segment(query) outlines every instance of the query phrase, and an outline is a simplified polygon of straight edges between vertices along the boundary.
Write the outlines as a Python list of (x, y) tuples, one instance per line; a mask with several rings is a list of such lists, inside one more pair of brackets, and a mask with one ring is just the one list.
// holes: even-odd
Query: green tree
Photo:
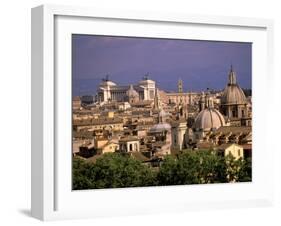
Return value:
[(237, 182), (251, 181), (252, 175), (252, 166), (251, 159), (235, 159), (231, 154), (225, 157), (212, 150), (199, 150), (195, 151), (189, 150), (175, 156), (167, 155), (158, 170), (152, 168), (145, 165), (139, 161), (128, 156), (116, 153), (105, 154), (101, 157), (97, 159), (95, 163), (90, 163), (78, 158), (73, 158), (73, 189), (115, 188), (130, 187), (152, 186), (157, 185), (171, 185), (196, 184)]
[(225, 158), (225, 160), (227, 167), (226, 166), (227, 178), (228, 182), (234, 182), (238, 181), (239, 173), (241, 169), (241, 165), (242, 163), (241, 159), (235, 159), (235, 158), (230, 152)]
[(91, 174), (93, 170), (90, 168), (92, 168), (90, 164), (86, 164), (83, 160), (78, 158), (74, 158), (73, 160), (72, 175), (72, 181), (73, 179), (72, 187), (74, 190), (87, 189), (91, 188), (92, 187), (92, 183), (90, 179), (91, 177), (92, 179)]
[(96, 163), (78, 163), (74, 161), (73, 168), (77, 167), (73, 172), (73, 187), (77, 189), (81, 189), (106, 188), (119, 188), (126, 187), (149, 186), (156, 185), (156, 181), (155, 179), (156, 173), (147, 166), (143, 164), (139, 161), (125, 155), (126, 156), (116, 153), (110, 153), (102, 155), (102, 157), (96, 160)]
[(190, 184), (197, 184), (214, 183), (227, 182), (226, 166), (227, 167), (223, 157), (219, 155), (215, 152), (210, 150), (199, 150), (197, 151), (187, 151), (180, 154), (174, 159), (169, 156), (165, 158), (159, 172), (158, 176), (159, 184), (163, 185)]
[(240, 166), (241, 170), (238, 173), (238, 181), (241, 182), (248, 182), (252, 181), (252, 159), (249, 157), (250, 158), (240, 159)]
[(251, 181), (252, 175), (252, 165), (251, 158), (244, 159), (244, 158), (235, 159), (235, 157), (231, 154), (230, 154), (226, 156), (225, 157), (226, 168), (227, 182), (244, 182)]
[(164, 159), (157, 176), (157, 180), (159, 185), (177, 185), (178, 183), (177, 178), (175, 177), (177, 170), (177, 161), (174, 156), (169, 155), (164, 158)]

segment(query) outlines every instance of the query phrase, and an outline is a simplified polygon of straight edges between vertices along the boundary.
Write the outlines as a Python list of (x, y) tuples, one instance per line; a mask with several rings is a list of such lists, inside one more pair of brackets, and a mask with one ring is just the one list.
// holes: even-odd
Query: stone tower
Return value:
[(178, 81), (178, 93), (183, 93), (183, 82), (180, 78)]
[(161, 109), (161, 104), (159, 92), (157, 88), (155, 88), (154, 103), (154, 110), (156, 110), (160, 111)]

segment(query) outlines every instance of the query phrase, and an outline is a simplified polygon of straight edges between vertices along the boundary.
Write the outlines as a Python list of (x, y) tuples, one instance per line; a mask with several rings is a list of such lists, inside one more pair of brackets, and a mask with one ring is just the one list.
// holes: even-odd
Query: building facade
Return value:
[(138, 84), (134, 85), (126, 86), (128, 85), (122, 86), (118, 85), (107, 78), (103, 80), (103, 81), (99, 86), (97, 94), (96, 101), (100, 103), (105, 103), (113, 101), (121, 102), (130, 100), (134, 102), (136, 102), (136, 100), (152, 100), (154, 99), (155, 91), (155, 81), (149, 79), (146, 75)]
[(138, 138), (133, 136), (128, 136), (130, 137), (125, 137), (120, 139), (119, 141), (120, 149), (121, 152), (139, 152), (140, 150), (140, 145), (139, 140)]

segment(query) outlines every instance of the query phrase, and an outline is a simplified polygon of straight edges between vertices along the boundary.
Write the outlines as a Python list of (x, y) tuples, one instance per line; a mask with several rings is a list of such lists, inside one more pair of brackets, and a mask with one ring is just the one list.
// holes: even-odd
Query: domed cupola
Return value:
[(223, 92), (221, 99), (221, 104), (225, 105), (240, 104), (245, 104), (247, 101), (245, 95), (243, 91), (237, 83), (236, 73), (233, 70), (232, 65), (229, 74), (229, 81)]
[(193, 129), (196, 131), (208, 131), (217, 129), (222, 126), (225, 126), (226, 123), (225, 122), (224, 116), (217, 110), (214, 107), (213, 99), (208, 94), (205, 99), (205, 108), (200, 111), (200, 112), (195, 119), (194, 126), (193, 124)]
[(168, 113), (163, 110), (165, 109), (160, 108), (160, 110), (158, 114), (158, 124), (156, 124), (150, 129), (150, 133), (165, 132), (163, 131), (170, 132), (171, 128), (171, 126), (168, 122), (167, 124), (167, 119), (169, 118), (169, 114)]
[(171, 133), (171, 126), (170, 124), (166, 122), (166, 118), (170, 115), (167, 113), (166, 113), (162, 108), (158, 114), (158, 124), (156, 124), (152, 127), (150, 128), (149, 133), (152, 134), (158, 134), (160, 133), (164, 136), (166, 136), (167, 133)]
[(128, 99), (129, 103), (134, 103), (138, 101), (139, 101), (139, 96), (138, 92), (134, 89), (133, 85), (130, 85), (130, 88), (127, 90), (126, 95)]
[(127, 91), (126, 93), (128, 97), (139, 97), (139, 96), (138, 92), (134, 89), (133, 85), (130, 85), (130, 87)]
[(248, 102), (245, 95), (243, 91), (240, 87), (237, 82), (236, 74), (231, 65), (231, 68), (228, 76), (229, 80), (227, 85), (224, 90), (221, 97), (221, 105), (220, 109), (223, 114), (229, 118), (241, 118), (246, 116), (247, 114), (247, 104)]

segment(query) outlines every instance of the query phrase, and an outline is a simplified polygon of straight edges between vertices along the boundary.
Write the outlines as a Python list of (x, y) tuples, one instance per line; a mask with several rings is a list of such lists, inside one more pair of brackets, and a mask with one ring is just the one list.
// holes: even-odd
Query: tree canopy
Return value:
[(73, 163), (73, 189), (83, 189), (106, 188), (116, 188), (129, 187), (150, 186), (155, 185), (155, 172), (141, 162), (130, 157), (115, 153), (109, 153), (102, 155), (104, 156), (96, 160), (96, 163), (87, 163), (80, 159), (74, 158)]
[(204, 151), (191, 151), (185, 152), (181, 154), (176, 158), (169, 157), (165, 158), (159, 172), (158, 177), (159, 183), (162, 185), (170, 185), (193, 184), (218, 183), (227, 182), (226, 167), (226, 163), (224, 157), (214, 154), (210, 151)]
[(202, 184), (211, 183), (242, 182), (251, 181), (252, 174), (251, 163), (251, 159), (236, 159), (231, 155), (224, 157), (213, 151), (201, 150), (195, 151), (186, 151), (175, 156), (167, 155), (164, 159), (159, 168), (151, 167), (131, 157), (117, 153), (108, 153), (97, 159), (95, 163), (90, 163), (78, 158), (73, 158), (73, 189), (77, 190), (84, 189), (107, 188), (139, 187), (144, 186), (167, 185)]

